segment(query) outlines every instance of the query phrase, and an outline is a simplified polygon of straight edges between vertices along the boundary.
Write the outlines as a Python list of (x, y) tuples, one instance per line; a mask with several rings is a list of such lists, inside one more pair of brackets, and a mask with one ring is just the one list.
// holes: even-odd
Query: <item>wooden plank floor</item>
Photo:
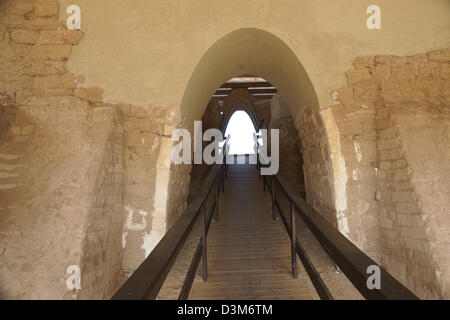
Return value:
[(271, 200), (269, 192), (263, 192), (262, 184), (254, 165), (230, 165), (229, 176), (225, 184), (225, 192), (220, 197), (220, 221), (212, 223), (207, 239), (208, 275), (208, 280), (204, 283), (201, 277), (201, 263), (189, 299), (316, 299), (316, 294), (311, 292), (311, 286), (304, 270), (299, 263), (299, 279), (293, 279), (291, 275), (290, 259), (290, 241), (280, 221), (273, 221), (271, 214)]

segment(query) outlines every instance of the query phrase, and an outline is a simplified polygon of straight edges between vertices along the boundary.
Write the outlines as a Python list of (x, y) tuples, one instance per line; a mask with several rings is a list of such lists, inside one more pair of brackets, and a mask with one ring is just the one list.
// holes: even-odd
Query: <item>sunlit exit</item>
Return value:
[(230, 142), (230, 149), (229, 154), (234, 155), (250, 154), (254, 154), (254, 139), (253, 137), (256, 132), (253, 124), (248, 114), (244, 111), (236, 111), (231, 117), (229, 121), (225, 132), (225, 136), (231, 135)]

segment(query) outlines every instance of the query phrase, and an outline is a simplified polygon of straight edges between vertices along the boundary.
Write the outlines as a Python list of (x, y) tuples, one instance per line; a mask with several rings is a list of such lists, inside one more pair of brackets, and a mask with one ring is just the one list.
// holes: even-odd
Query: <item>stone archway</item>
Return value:
[(261, 118), (257, 111), (255, 107), (255, 99), (247, 90), (243, 89), (234, 89), (230, 94), (224, 102), (222, 108), (224, 115), (222, 118), (219, 129), (225, 132), (229, 121), (234, 113), (239, 110), (244, 111), (248, 114), (253, 124), (256, 132), (260, 128)]
[(330, 117), (326, 122), (327, 128), (319, 111), (319, 103), (312, 83), (306, 71), (293, 51), (279, 38), (273, 34), (265, 31), (253, 28), (244, 28), (232, 32), (221, 38), (206, 51), (194, 71), (187, 85), (181, 107), (181, 111), (185, 127), (192, 131), (193, 121), (201, 118), (212, 95), (219, 86), (235, 75), (244, 74), (251, 74), (260, 76), (276, 86), (287, 103), (300, 137), (305, 163), (305, 171), (308, 200), (312, 205), (326, 216), (328, 220), (334, 224), (338, 225), (336, 210), (337, 206), (335, 194), (337, 194), (334, 170), (339, 159), (338, 152), (331, 150), (330, 145), (338, 151), (337, 140), (330, 144), (328, 138), (329, 128), (333, 128)]

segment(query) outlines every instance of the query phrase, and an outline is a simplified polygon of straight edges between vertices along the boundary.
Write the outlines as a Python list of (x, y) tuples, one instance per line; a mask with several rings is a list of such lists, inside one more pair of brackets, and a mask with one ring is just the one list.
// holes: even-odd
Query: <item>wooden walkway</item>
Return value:
[(201, 277), (201, 263), (189, 299), (317, 299), (305, 271), (299, 262), (298, 279), (292, 279), (290, 261), (290, 240), (280, 221), (272, 220), (270, 192), (263, 192), (262, 184), (254, 165), (245, 165), (230, 165), (229, 176), (225, 184), (225, 192), (220, 197), (220, 222), (212, 222), (207, 239), (208, 275), (208, 280), (204, 283)]

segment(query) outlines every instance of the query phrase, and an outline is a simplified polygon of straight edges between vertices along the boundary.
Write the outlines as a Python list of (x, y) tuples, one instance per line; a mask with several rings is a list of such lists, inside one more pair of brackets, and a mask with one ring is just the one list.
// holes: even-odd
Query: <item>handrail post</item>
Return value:
[(259, 151), (259, 144), (257, 140), (256, 145), (256, 161), (257, 159), (256, 169), (259, 170), (260, 166)]
[(228, 163), (229, 155), (228, 144), (227, 142), (225, 157), (225, 178), (228, 179), (229, 164)]
[(225, 177), (227, 177), (227, 157), (226, 148), (227, 146), (225, 142), (224, 147), (223, 163), (224, 169), (223, 168)]
[(225, 175), (225, 179), (229, 178), (228, 177), (228, 164), (225, 162), (227, 161), (225, 158), (224, 169)]
[(293, 201), (289, 200), (290, 215), (291, 223), (291, 247), (292, 267), (292, 274), (293, 278), (297, 278), (297, 265), (296, 254), (297, 250), (296, 243), (296, 228), (295, 215), (292, 202)]
[[(228, 137), (227, 139), (223, 146), (223, 162), (222, 167), (223, 165), (222, 180), (222, 192), (224, 192), (224, 189), (225, 179), (227, 176), (227, 155), (228, 141)], [(218, 186), (219, 188), (219, 184), (218, 182)]]
[(216, 214), (216, 219), (214, 219), (218, 222), (220, 221), (219, 210), (219, 203), (220, 185), (220, 181), (218, 180), (216, 184), (215, 198)]
[(261, 163), (259, 154), (260, 146), (258, 141), (257, 144), (257, 170), (260, 172), (258, 172), (260, 180), (262, 178), (261, 171)]
[(273, 220), (276, 220), (276, 207), (275, 203), (276, 199), (275, 192), (275, 179), (276, 178), (272, 177), (272, 185), (271, 183), (272, 191), (272, 214)]
[(206, 231), (207, 218), (206, 213), (206, 201), (203, 205), (202, 230), (202, 266), (203, 272), (202, 276), (204, 281), (208, 280), (207, 279), (207, 252)]
[(230, 138), (230, 136), (229, 134), (226, 138), (225, 142), (223, 146), (223, 158), (224, 168), (225, 178), (223, 179), (227, 179), (228, 177), (228, 169), (229, 171), (228, 164), (228, 146)]
[(222, 174), (222, 180), (221, 178), (222, 182), (222, 193), (224, 193), (225, 181), (225, 166)]

